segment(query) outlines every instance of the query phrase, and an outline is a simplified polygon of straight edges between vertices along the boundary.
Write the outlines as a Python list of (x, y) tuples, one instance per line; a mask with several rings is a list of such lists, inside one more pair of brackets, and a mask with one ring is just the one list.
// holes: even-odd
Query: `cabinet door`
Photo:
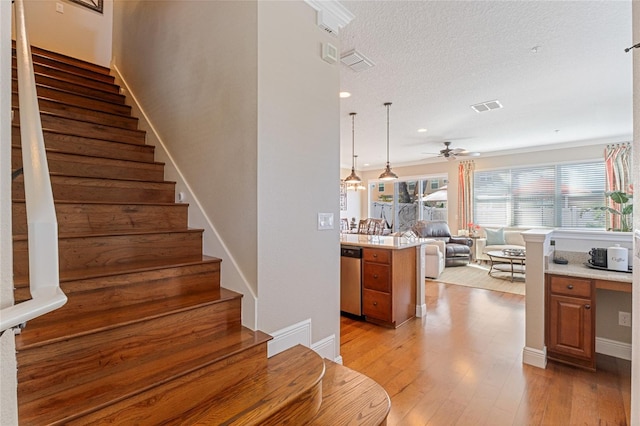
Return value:
[(564, 296), (550, 295), (549, 300), (550, 304), (549, 308), (549, 350), (568, 355), (587, 359), (591, 359), (593, 355), (593, 337), (592, 320), (593, 310), (589, 299), (568, 297)]

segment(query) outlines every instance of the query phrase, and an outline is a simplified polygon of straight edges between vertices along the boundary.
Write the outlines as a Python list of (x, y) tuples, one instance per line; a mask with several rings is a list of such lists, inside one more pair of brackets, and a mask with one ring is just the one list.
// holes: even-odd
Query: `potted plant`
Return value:
[(599, 207), (595, 209), (605, 211), (612, 214), (620, 216), (620, 229), (611, 229), (614, 231), (628, 232), (632, 231), (633, 211), (632, 195), (622, 191), (609, 191), (604, 194), (611, 199), (611, 201), (619, 206), (619, 210), (609, 206)]

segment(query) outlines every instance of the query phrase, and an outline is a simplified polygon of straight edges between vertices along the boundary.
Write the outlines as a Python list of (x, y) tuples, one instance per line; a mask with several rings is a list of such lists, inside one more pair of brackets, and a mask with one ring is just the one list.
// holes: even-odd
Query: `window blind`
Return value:
[(605, 171), (604, 160), (595, 162), (566, 164), (487, 171), (476, 171), (474, 175), (474, 214), (475, 222), (483, 226), (557, 227), (574, 228), (604, 228), (604, 215), (593, 208), (605, 204)]

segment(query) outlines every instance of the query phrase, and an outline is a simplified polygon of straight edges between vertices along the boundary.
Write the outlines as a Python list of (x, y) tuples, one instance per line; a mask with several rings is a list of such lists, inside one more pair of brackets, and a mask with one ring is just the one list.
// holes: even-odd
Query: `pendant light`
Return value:
[[(364, 186), (362, 182), (358, 182), (353, 184), (350, 186), (350, 189), (352, 189), (355, 191), (366, 190), (366, 186)], [(356, 168), (357, 166), (357, 159), (358, 155), (354, 155), (354, 162)]]
[(358, 184), (361, 182), (361, 178), (356, 174), (355, 169), (355, 139), (354, 124), (356, 112), (350, 113), (352, 120), (352, 168), (351, 173), (348, 177), (344, 179), (344, 183), (353, 185), (354, 184)]
[(390, 166), (389, 157), (389, 108), (392, 104), (388, 102), (384, 104), (387, 109), (387, 159), (385, 171), (379, 176), (379, 179), (384, 181), (397, 179), (399, 177), (394, 173), (393, 173)]

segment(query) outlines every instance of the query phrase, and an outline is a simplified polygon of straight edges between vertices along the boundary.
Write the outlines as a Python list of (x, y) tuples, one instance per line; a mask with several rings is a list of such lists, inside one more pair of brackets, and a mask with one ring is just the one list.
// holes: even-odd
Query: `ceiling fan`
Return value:
[(479, 152), (472, 152), (462, 148), (450, 148), (451, 142), (449, 141), (444, 141), (445, 148), (441, 150), (439, 156), (446, 158), (449, 160), (453, 160), (460, 156), (468, 156), (473, 157), (481, 155)]

